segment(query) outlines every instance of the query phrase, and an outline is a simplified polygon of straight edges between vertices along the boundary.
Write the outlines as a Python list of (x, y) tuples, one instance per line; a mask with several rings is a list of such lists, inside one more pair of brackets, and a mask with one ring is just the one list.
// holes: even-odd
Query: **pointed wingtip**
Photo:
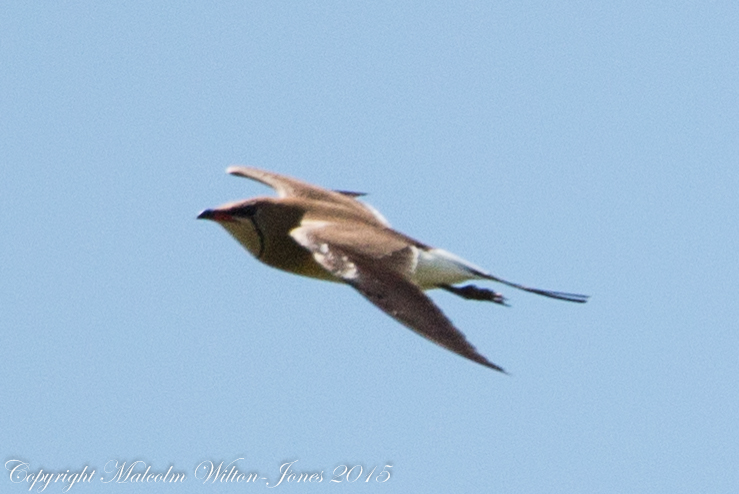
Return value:
[(505, 375), (510, 376), (510, 373), (509, 373), (504, 369), (503, 368), (491, 363), (491, 365), (485, 365), (488, 367)]
[(469, 359), (477, 363), (506, 375), (510, 375), (506, 370), (499, 366), (493, 363), (486, 358), (479, 354), (474, 357), (470, 356), (465, 356)]
[(362, 192), (358, 192), (342, 190), (334, 190), (334, 192), (350, 197), (360, 197), (368, 195), (366, 194), (368, 193)]

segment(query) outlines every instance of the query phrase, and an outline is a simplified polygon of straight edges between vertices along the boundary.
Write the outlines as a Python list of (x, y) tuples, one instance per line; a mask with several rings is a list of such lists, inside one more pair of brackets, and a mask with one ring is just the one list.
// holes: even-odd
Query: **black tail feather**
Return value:
[(486, 274), (485, 278), (525, 291), (536, 294), (555, 299), (579, 303), (584, 303), (588, 301), (589, 297), (588, 295), (577, 294), (533, 288), (511, 282)]

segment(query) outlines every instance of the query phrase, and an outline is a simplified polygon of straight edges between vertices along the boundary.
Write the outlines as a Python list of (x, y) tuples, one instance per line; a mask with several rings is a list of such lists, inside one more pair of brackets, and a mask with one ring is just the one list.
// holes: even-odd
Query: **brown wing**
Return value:
[(279, 197), (299, 197), (313, 199), (321, 199), (325, 200), (334, 199), (336, 194), (332, 191), (286, 176), (252, 167), (236, 166), (227, 167), (227, 173), (233, 175), (251, 179), (262, 183), (274, 189), (278, 193)]
[(303, 229), (298, 235), (292, 234), (297, 241), (310, 250), (318, 263), (361, 293), (367, 299), (402, 324), (435, 343), (459, 355), (485, 366), (501, 372), (505, 372), (502, 368), (491, 362), (477, 351), (433, 302), (423, 292), (420, 288), (408, 280), (399, 272), (388, 267), (380, 260), (362, 255), (347, 248), (330, 244), (327, 239), (321, 237), (318, 229), (310, 230)]
[(273, 188), (281, 198), (292, 197), (327, 202), (340, 205), (347, 209), (355, 211), (355, 213), (369, 221), (387, 224), (386, 220), (372, 207), (353, 198), (364, 195), (363, 193), (344, 191), (334, 191), (290, 177), (252, 167), (236, 166), (227, 167), (227, 173), (257, 181)]

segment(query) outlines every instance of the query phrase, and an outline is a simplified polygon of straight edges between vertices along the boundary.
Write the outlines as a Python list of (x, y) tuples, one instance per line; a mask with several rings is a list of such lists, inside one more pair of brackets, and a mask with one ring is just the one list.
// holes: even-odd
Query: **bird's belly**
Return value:
[(291, 273), (307, 277), (329, 281), (342, 282), (342, 280), (333, 275), (326, 269), (318, 263), (310, 252), (290, 239), (289, 241), (272, 243), (259, 260), (266, 264), (278, 269)]
[(450, 285), (473, 279), (478, 279), (482, 277), (479, 274), (482, 270), (455, 255), (441, 249), (433, 249), (426, 251), (418, 249), (417, 252), (416, 264), (411, 274), (411, 280), (417, 285), (423, 289), (428, 289), (437, 287), (441, 285)]

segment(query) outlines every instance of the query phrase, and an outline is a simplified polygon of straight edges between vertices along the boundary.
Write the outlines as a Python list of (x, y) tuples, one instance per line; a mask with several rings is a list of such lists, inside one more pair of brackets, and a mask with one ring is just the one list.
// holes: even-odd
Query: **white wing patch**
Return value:
[(301, 226), (292, 230), (290, 234), (299, 244), (306, 246), (314, 246), (310, 249), (315, 260), (336, 276), (346, 280), (353, 280), (357, 278), (359, 273), (355, 263), (350, 260), (346, 255), (337, 253), (332, 251), (328, 243), (320, 241), (316, 242), (315, 236), (312, 239), (311, 232), (330, 224), (329, 222), (321, 221), (304, 221)]
[(330, 272), (336, 276), (345, 280), (355, 280), (358, 276), (358, 270), (355, 264), (345, 255), (338, 254), (331, 252), (328, 248), (324, 249), (327, 245), (323, 244), (318, 252), (314, 252), (313, 255), (314, 259), (320, 264), (330, 270)]
[[(316, 220), (312, 221), (302, 221), (300, 226), (295, 228), (290, 231), (290, 235), (300, 244), (306, 247), (312, 246), (315, 242), (311, 236), (311, 232), (326, 226), (330, 222)], [(329, 246), (325, 243), (322, 243), (319, 249), (325, 248), (327, 252)]]

